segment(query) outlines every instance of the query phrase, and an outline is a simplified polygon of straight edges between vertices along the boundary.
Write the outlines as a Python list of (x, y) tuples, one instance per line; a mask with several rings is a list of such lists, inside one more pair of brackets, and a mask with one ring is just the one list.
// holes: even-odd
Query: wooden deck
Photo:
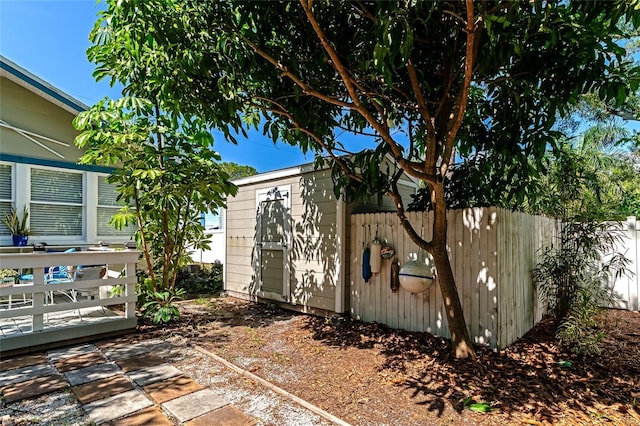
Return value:
[[(73, 340), (87, 339), (136, 328), (135, 304), (137, 299), (135, 292), (135, 263), (138, 257), (138, 251), (122, 250), (120, 251), (91, 251), (71, 253), (52, 253), (0, 254), (0, 268), (21, 270), (31, 269), (33, 273), (33, 282), (10, 285), (3, 284), (0, 290), (0, 333), (0, 356), (36, 347), (53, 346)], [(95, 279), (72, 280), (54, 284), (45, 284), (44, 268), (59, 265), (105, 265), (125, 270), (125, 274), (119, 278), (107, 277)], [(108, 290), (119, 285), (122, 290), (121, 294), (111, 298)], [(96, 294), (91, 297), (81, 296), (90, 290)], [(125, 310), (108, 309), (116, 305)], [(11, 304), (7, 303), (11, 297)]]

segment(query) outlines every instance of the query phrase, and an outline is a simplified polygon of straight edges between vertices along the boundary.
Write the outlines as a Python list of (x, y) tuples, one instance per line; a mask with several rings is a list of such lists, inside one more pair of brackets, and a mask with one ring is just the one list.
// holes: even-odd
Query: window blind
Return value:
[[(0, 164), (0, 217), (3, 217), (11, 212), (12, 204), (12, 165)], [(0, 236), (7, 236), (11, 235), (10, 231), (2, 224), (0, 224)]]
[(38, 235), (47, 236), (51, 235), (60, 236), (76, 236), (81, 237), (83, 233), (83, 179), (81, 173), (31, 168), (31, 184), (30, 223), (32, 231)]
[(12, 166), (4, 164), (0, 164), (0, 200), (5, 201), (12, 201)]
[(83, 206), (35, 204), (31, 204), (30, 214), (32, 231), (38, 235), (83, 236), (82, 218)]
[(116, 186), (106, 181), (107, 176), (98, 176), (98, 199), (96, 232), (98, 236), (131, 236), (135, 233), (136, 227), (132, 224), (122, 230), (118, 230), (109, 224), (112, 216), (117, 213), (121, 205), (117, 200)]
[[(12, 203), (10, 202), (6, 202), (2, 201), (1, 203), (0, 201), (0, 217), (5, 217), (5, 215), (10, 213), (11, 211)], [(11, 233), (7, 227), (3, 224), (0, 224), (0, 235), (3, 236), (7, 236), (11, 235)]]
[(67, 172), (33, 168), (31, 171), (31, 200), (43, 202), (68, 203), (82, 204), (83, 196), (82, 174), (78, 173)]
[(118, 194), (117, 194), (115, 185), (111, 184), (106, 181), (107, 176), (98, 176), (98, 205), (105, 206), (118, 206), (117, 199)]

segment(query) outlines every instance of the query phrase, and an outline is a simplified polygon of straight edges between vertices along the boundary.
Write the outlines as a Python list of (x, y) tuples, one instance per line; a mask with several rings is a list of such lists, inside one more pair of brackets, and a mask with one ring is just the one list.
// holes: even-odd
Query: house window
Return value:
[(206, 230), (217, 230), (222, 229), (222, 219), (219, 210), (216, 210), (207, 212), (202, 215), (202, 223)]
[[(4, 215), (10, 213), (13, 202), (12, 191), (12, 166), (7, 164), (0, 164), (0, 217), (4, 217)], [(0, 225), (0, 236), (8, 236), (12, 234), (10, 232), (4, 225)]]
[(30, 188), (31, 192), (30, 207), (30, 226), (34, 234), (41, 236), (66, 236), (83, 237), (83, 177), (82, 173), (35, 168), (31, 168), (31, 181)]
[(130, 237), (135, 233), (136, 227), (132, 224), (121, 230), (117, 230), (113, 226), (109, 224), (112, 216), (117, 213), (122, 206), (117, 200), (117, 194), (115, 185), (107, 182), (107, 176), (98, 176), (98, 195), (97, 218), (97, 236), (117, 236)]

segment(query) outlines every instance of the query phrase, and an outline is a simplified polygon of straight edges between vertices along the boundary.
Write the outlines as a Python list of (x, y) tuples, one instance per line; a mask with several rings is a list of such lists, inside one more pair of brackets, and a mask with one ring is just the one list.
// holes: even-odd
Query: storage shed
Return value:
[[(225, 269), (225, 290), (232, 296), (253, 300), (262, 299), (277, 302), (297, 310), (308, 312), (343, 313), (349, 311), (350, 295), (349, 280), (350, 256), (350, 217), (352, 213), (383, 211), (396, 211), (389, 197), (384, 197), (381, 204), (375, 199), (366, 202), (348, 203), (335, 198), (330, 169), (314, 169), (313, 163), (256, 175), (233, 181), (238, 187), (237, 196), (228, 198), (225, 225), (226, 240)], [(408, 202), (417, 189), (417, 183), (404, 175), (398, 183), (404, 199)]]

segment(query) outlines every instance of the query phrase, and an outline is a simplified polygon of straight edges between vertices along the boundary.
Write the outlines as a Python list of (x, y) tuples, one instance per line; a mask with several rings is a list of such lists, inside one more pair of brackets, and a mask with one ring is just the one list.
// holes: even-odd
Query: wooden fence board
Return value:
[[(525, 215), (495, 208), (475, 208), (448, 212), (448, 248), (453, 270), (470, 332), (475, 342), (493, 347), (505, 347), (520, 337), (541, 317), (531, 278), (531, 270), (537, 259), (538, 249), (556, 235), (556, 223), (550, 219)], [(392, 246), (401, 265), (410, 260), (424, 260), (426, 256), (404, 232), (395, 213), (352, 214), (351, 223), (351, 249), (358, 254), (351, 256), (351, 312), (353, 316), (368, 322), (376, 321), (397, 328), (416, 331), (426, 331), (445, 337), (450, 336), (439, 285), (436, 281), (426, 293), (412, 294), (401, 288), (397, 293), (392, 293), (390, 287), (390, 260), (382, 260), (382, 271), (367, 284), (362, 278), (362, 257), (363, 243), (370, 244), (378, 233), (379, 240)], [(419, 234), (429, 240), (432, 236), (433, 213), (411, 212), (406, 215)]]

